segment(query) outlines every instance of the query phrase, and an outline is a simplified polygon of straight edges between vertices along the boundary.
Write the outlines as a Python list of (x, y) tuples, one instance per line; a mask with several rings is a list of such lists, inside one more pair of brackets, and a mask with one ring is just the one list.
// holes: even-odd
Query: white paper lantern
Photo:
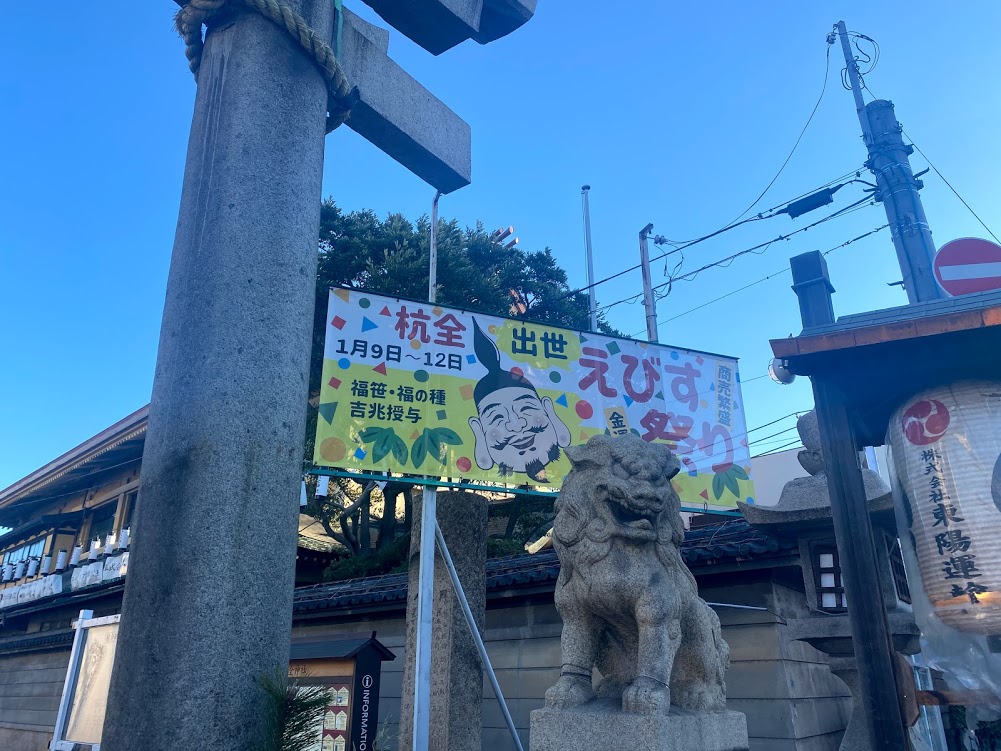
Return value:
[[(906, 511), (924, 589), (937, 617), (956, 630), (979, 634), (1001, 634), (1001, 381), (959, 383), (922, 392), (907, 401), (892, 417), (888, 433), (896, 472), (906, 496)], [(901, 528), (901, 537), (909, 531)]]

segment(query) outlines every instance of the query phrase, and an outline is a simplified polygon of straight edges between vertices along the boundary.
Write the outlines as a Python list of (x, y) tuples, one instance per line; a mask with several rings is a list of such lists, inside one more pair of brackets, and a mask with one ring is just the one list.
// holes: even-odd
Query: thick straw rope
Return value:
[(357, 91), (351, 87), (330, 45), (325, 42), (292, 7), (280, 0), (191, 0), (178, 11), (175, 20), (176, 27), (186, 44), (185, 54), (189, 62), (189, 68), (196, 77), (200, 65), (204, 43), (202, 35), (202, 26), (218, 15), (229, 5), (241, 4), (254, 10), (285, 29), (316, 62), (328, 86), (328, 112), (326, 129), (329, 133), (345, 121), (357, 96)]

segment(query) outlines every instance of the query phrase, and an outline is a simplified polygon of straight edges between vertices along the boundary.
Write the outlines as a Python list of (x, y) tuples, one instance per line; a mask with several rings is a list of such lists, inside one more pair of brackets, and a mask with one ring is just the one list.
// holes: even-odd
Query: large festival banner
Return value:
[(463, 480), (558, 488), (571, 467), (563, 449), (598, 435), (633, 433), (646, 440), (667, 443), (681, 459), (682, 471), (673, 479), (684, 504), (733, 507), (738, 499), (753, 503), (753, 487), (737, 363), (734, 358), (566, 329), (337, 288), (330, 291), (314, 463), (347, 470), (459, 478)]

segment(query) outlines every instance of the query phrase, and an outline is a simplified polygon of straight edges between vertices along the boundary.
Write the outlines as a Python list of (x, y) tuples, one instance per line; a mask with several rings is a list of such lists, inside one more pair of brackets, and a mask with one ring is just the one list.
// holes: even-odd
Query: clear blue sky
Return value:
[[(522, 30), (486, 48), (471, 42), (435, 58), (394, 32), (390, 52), (394, 58), (473, 126), (473, 185), (442, 199), (441, 214), (465, 224), (514, 225), (525, 248), (551, 247), (576, 284), (585, 284), (579, 186), (590, 182), (597, 276), (602, 277), (637, 262), (637, 231), (648, 222), (668, 238), (687, 239), (712, 231), (732, 220), (767, 184), (787, 154), (821, 90), (826, 35), (837, 18), (881, 43), (882, 58), (867, 82), (876, 95), (892, 99), (906, 130), (993, 230), (1001, 234), (997, 173), (1001, 163), (1001, 104), (995, 79), (1001, 67), (1001, 5), (980, 0), (957, 8), (929, 0), (906, 3), (841, 2), (836, 12), (819, 3), (686, 3), (646, 0), (622, 4), (540, 0), (537, 16)], [(0, 30), (3, 173), (0, 196), (0, 488), (35, 469), (148, 401), (194, 92), (180, 41), (170, 27), (175, 6), (170, 0), (109, 0), (100, 6), (102, 23), (86, 3), (13, 4)], [(740, 356), (744, 381), (763, 374), (770, 355), (767, 339), (799, 332), (799, 318), (788, 272), (660, 327), (664, 342)], [(404, 213), (413, 218), (429, 210), (434, 191), (345, 127), (327, 138), (324, 190), (346, 208)], [(866, 159), (851, 97), (839, 82), (840, 50), (834, 47), (827, 92), (799, 149), (760, 206), (767, 208), (857, 168)], [(662, 321), (785, 267), (790, 255), (834, 246), (885, 222), (881, 206), (849, 215), (678, 285), (658, 306)], [(901, 278), (886, 231), (829, 255), (839, 314), (904, 304), (904, 293), (885, 284)], [(808, 381), (781, 388), (764, 377), (744, 388), (749, 428), (812, 405)], [(922, 198), (937, 242), (985, 232), (939, 179), (929, 173)], [(689, 250), (683, 268), (689, 270), (819, 218), (819, 212), (794, 222), (784, 217), (743, 228)], [(612, 308), (611, 322), (629, 335), (644, 330), (642, 307), (639, 303)], [(599, 304), (639, 292), (638, 271), (599, 288)], [(839, 194), (835, 209), (862, 195), (852, 186)], [(654, 280), (663, 281), (663, 262), (654, 266)], [(357, 0), (347, 5), (373, 18)], [(773, 448), (789, 433), (757, 448)], [(915, 154), (915, 170), (927, 165)]]

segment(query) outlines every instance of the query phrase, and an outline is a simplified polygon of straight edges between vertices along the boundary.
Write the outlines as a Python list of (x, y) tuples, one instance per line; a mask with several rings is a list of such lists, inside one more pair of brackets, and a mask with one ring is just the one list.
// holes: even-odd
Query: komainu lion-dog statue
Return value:
[[(548, 708), (574, 708), (597, 697), (620, 699), (624, 712), (668, 714), (671, 704), (699, 712), (725, 709), (725, 676), (730, 650), (722, 638), (718, 617), (699, 596), (696, 583), (680, 554), (684, 531), (680, 513), (680, 500), (670, 481), (681, 470), (677, 458), (665, 445), (648, 443), (633, 435), (619, 437), (595, 436), (584, 445), (565, 449), (572, 467), (556, 503), (553, 542), (562, 566), (554, 597), (563, 622), (561, 679), (545, 694)], [(594, 666), (603, 676), (596, 689), (591, 683)]]

